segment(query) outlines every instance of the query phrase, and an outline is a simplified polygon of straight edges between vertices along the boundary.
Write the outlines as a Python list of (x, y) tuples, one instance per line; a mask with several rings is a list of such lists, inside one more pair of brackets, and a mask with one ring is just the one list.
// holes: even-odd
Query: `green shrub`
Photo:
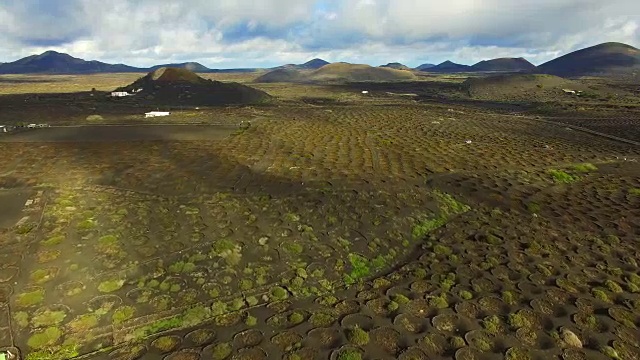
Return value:
[(406, 296), (402, 294), (398, 293), (391, 296), (391, 298), (392, 300), (400, 305), (402, 305), (406, 304), (410, 302), (410, 299)]
[(395, 301), (391, 301), (387, 306), (387, 310), (391, 312), (398, 310), (400, 305), (396, 302)]
[(605, 286), (611, 291), (614, 293), (622, 293), (623, 291), (623, 290), (619, 284), (612, 280), (606, 280), (605, 282)]
[(440, 309), (448, 308), (449, 306), (448, 302), (445, 295), (443, 293), (442, 295), (433, 297), (428, 300), (429, 306), (434, 307)]
[(257, 318), (253, 316), (249, 315), (247, 315), (245, 319), (245, 324), (248, 326), (252, 327), (257, 325)]
[(358, 350), (354, 349), (346, 349), (342, 351), (341, 351), (337, 357), (337, 360), (362, 360), (362, 355)]
[(590, 163), (581, 163), (583, 164), (579, 164), (575, 165), (572, 167), (575, 171), (583, 173), (587, 173), (591, 171), (596, 171), (598, 168), (594, 165)]
[(283, 300), (288, 298), (288, 293), (284, 288), (276, 286), (271, 289), (270, 294), (272, 298), (272, 299), (279, 300)]
[(112, 321), (114, 325), (117, 325), (122, 323), (132, 318), (135, 313), (135, 308), (131, 306), (124, 306), (115, 310), (115, 311), (112, 316)]
[(259, 302), (259, 300), (254, 296), (250, 296), (245, 299), (246, 303), (250, 306), (254, 306), (258, 304)]
[(56, 325), (60, 323), (65, 319), (67, 315), (65, 311), (51, 311), (47, 310), (42, 312), (37, 312), (33, 317), (31, 322), (33, 326), (38, 328), (40, 327), (44, 327)]
[(575, 177), (561, 170), (552, 169), (548, 170), (548, 171), (556, 183), (558, 183), (569, 184), (574, 182), (577, 181), (577, 177)]
[(539, 204), (534, 202), (529, 202), (527, 205), (527, 210), (532, 213), (534, 214), (538, 214), (539, 213), (541, 209)]
[(231, 355), (233, 349), (230, 343), (219, 343), (214, 346), (212, 350), (212, 359), (215, 360), (223, 360), (227, 358)]
[(370, 339), (369, 334), (363, 329), (356, 325), (356, 326), (347, 330), (346, 333), (347, 340), (351, 343), (358, 346), (363, 346), (369, 343)]
[(63, 333), (59, 328), (55, 327), (50, 327), (42, 331), (34, 333), (27, 341), (28, 346), (33, 349), (41, 349), (55, 345), (59, 340), (62, 337)]
[(470, 300), (473, 298), (473, 294), (470, 291), (462, 290), (459, 293), (460, 298), (461, 298), (464, 300)]
[(320, 311), (313, 313), (310, 318), (309, 321), (313, 326), (318, 327), (327, 327), (334, 323), (336, 320), (336, 316), (333, 314), (326, 311)]
[(125, 282), (124, 280), (120, 279), (113, 279), (115, 280), (111, 280), (105, 281), (99, 284), (98, 289), (101, 292), (106, 293), (110, 293), (118, 290), (122, 288)]
[(465, 341), (462, 337), (456, 336), (455, 336), (450, 339), (450, 344), (453, 349), (457, 349), (462, 348), (466, 346), (466, 342)]
[(21, 308), (29, 307), (40, 304), (44, 301), (44, 297), (45, 291), (43, 290), (35, 290), (35, 291), (18, 294), (16, 298), (16, 305)]
[(483, 319), (482, 324), (482, 325), (486, 330), (488, 332), (495, 335), (496, 334), (500, 332), (501, 327), (501, 323), (502, 323), (499, 317), (495, 315), (492, 315), (487, 317)]
[(502, 298), (504, 302), (510, 305), (514, 305), (518, 302), (516, 294), (511, 291), (503, 291), (502, 294)]
[(591, 291), (593, 296), (597, 299), (604, 302), (611, 303), (611, 300), (606, 292), (600, 289), (594, 289)]
[(288, 319), (289, 323), (293, 325), (297, 325), (305, 321), (305, 317), (302, 313), (295, 311), (289, 315)]

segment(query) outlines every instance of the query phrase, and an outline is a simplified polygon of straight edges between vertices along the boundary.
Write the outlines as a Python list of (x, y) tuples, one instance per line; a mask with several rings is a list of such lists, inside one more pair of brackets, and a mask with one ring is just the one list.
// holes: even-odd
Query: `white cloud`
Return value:
[(578, 48), (606, 41), (620, 41), (636, 46), (640, 44), (640, 2), (633, 0), (451, 0), (445, 2), (433, 0), (111, 0), (25, 0), (10, 2), (0, 0), (0, 61), (8, 61), (49, 48), (67, 51), (76, 56), (145, 66), (174, 59), (202, 61), (227, 66), (253, 66), (253, 64), (303, 62), (315, 56), (323, 56), (332, 61), (341, 60), (375, 64), (397, 61), (417, 64), (424, 61), (439, 62), (448, 59), (469, 64), (483, 59), (505, 56), (522, 56), (537, 64)]

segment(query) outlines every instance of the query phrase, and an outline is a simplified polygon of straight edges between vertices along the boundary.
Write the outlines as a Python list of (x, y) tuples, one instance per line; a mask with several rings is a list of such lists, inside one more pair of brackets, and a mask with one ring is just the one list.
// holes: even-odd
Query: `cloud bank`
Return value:
[(397, 60), (414, 67), (425, 62), (438, 63), (448, 59), (466, 64), (497, 57), (524, 57), (537, 64), (576, 49), (608, 41), (617, 41), (640, 47), (640, 2), (632, 0), (449, 0), (445, 2), (431, 0), (155, 0), (0, 0), (0, 61), (9, 61), (51, 49), (88, 59), (142, 66), (166, 62), (197, 61), (214, 68), (275, 66), (285, 63), (301, 63), (317, 56), (330, 61), (344, 61), (377, 65)]

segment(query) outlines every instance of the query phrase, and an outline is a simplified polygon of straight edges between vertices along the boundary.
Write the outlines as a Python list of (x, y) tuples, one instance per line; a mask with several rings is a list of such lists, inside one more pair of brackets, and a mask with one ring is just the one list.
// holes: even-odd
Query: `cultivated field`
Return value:
[[(426, 78), (413, 83), (329, 85), (255, 84), (279, 100), (260, 107), (180, 109), (161, 121), (210, 125), (151, 125), (127, 104), (63, 95), (39, 96), (43, 107), (21, 108), (21, 96), (46, 89), (46, 77), (21, 95), (1, 96), (0, 123), (22, 116), (37, 120), (39, 109), (52, 125), (91, 125), (82, 127), (53, 127), (0, 136), (0, 226), (7, 228), (0, 233), (0, 346), (16, 346), (27, 359), (240, 359), (637, 359), (640, 355), (640, 249), (640, 146), (575, 129), (575, 125), (633, 141), (639, 125), (635, 106), (591, 99), (563, 99), (529, 105), (472, 99), (461, 88), (463, 79)], [(79, 89), (67, 84), (64, 91), (87, 91), (86, 87), (106, 88), (88, 77), (78, 77)], [(80, 102), (70, 117), (67, 103)], [(572, 107), (584, 108), (577, 117)], [(250, 86), (251, 75), (241, 75)]]

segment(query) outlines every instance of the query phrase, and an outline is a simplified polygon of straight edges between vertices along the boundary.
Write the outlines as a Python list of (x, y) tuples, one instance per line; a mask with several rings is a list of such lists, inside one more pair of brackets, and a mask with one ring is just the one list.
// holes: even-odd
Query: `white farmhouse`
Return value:
[(151, 111), (153, 112), (149, 112), (145, 113), (145, 118), (157, 117), (168, 116), (170, 115), (170, 112), (165, 112), (155, 111)]
[(124, 97), (132, 95), (125, 91), (126, 92), (113, 92), (111, 93), (111, 97)]
[(0, 133), (4, 133), (8, 132), (8, 130), (6, 126), (4, 125), (0, 125)]

